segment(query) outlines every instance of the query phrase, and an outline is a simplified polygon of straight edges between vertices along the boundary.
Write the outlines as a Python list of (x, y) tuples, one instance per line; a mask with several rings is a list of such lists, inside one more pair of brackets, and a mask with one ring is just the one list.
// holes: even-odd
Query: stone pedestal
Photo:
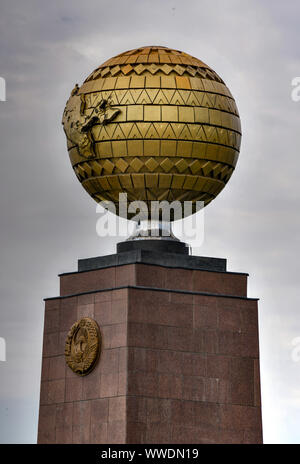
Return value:
[[(260, 395), (257, 299), (247, 298), (247, 274), (226, 272), (226, 260), (171, 254), (161, 254), (145, 250), (134, 250), (113, 255), (79, 261), (78, 272), (60, 275), (60, 297), (45, 299), (45, 320), (38, 439), (39, 443), (164, 443), (170, 444), (193, 443), (262, 443)], [(102, 349), (99, 361), (91, 373), (83, 377), (78, 376), (66, 365), (64, 353), (66, 337), (72, 324), (83, 317), (90, 317), (98, 323), (102, 337)]]

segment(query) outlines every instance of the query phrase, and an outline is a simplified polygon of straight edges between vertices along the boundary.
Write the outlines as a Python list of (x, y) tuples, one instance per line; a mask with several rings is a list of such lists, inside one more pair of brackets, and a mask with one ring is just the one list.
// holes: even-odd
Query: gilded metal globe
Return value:
[(201, 61), (183, 52), (159, 46), (148, 46), (121, 53), (102, 64), (87, 78), (81, 87), (75, 86), (64, 110), (63, 122), (70, 159), (77, 177), (87, 192), (97, 201), (109, 200), (115, 204), (118, 213), (119, 192), (127, 193), (128, 201), (143, 200), (149, 208), (152, 200), (163, 201), (203, 201), (206, 206), (218, 195), (231, 177), (238, 159), (241, 137), (240, 119), (234, 99), (222, 79), (208, 66)]

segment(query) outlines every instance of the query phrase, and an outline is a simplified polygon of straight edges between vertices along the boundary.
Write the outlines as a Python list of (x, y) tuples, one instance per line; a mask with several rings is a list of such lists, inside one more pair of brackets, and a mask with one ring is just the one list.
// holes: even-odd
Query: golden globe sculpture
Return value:
[(67, 145), (72, 166), (78, 179), (95, 201), (113, 201), (118, 215), (119, 192), (126, 193), (128, 201), (143, 200), (150, 209), (150, 201), (192, 201), (194, 206), (197, 200), (207, 205), (221, 192), (231, 176), (238, 160), (241, 138), (240, 118), (235, 101), (222, 79), (205, 63), (183, 52), (159, 46), (148, 46), (121, 53), (102, 64), (86, 79), (81, 87), (75, 86), (65, 108), (62, 121), (67, 140)]

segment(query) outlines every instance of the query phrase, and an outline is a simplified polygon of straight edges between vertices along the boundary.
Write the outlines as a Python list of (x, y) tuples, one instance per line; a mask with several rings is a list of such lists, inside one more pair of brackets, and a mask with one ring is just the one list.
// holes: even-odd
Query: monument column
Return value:
[[(260, 395), (257, 299), (247, 298), (247, 274), (226, 272), (226, 260), (166, 254), (165, 256), (141, 251), (79, 261), (79, 272), (60, 275), (61, 292), (59, 297), (46, 300), (39, 434), (39, 443), (262, 443)], [(102, 346), (99, 360), (91, 373), (81, 377), (72, 371), (65, 362), (65, 345), (68, 331), (74, 322), (86, 317), (95, 320), (100, 329)]]
[[(108, 208), (123, 217), (124, 194), (131, 207), (126, 210), (128, 219), (138, 221), (135, 233), (131, 239), (117, 245), (117, 254), (78, 261), (78, 271), (60, 275), (60, 296), (46, 299), (38, 443), (262, 443), (257, 300), (247, 297), (247, 274), (227, 272), (225, 259), (189, 256), (188, 247), (171, 234), (170, 222), (193, 214), (216, 198), (233, 174), (239, 155), (241, 136), (240, 118), (234, 98), (220, 76), (202, 61), (183, 52), (159, 46), (148, 46), (122, 53), (102, 64), (89, 75), (81, 86), (76, 84), (67, 102), (62, 119), (71, 164), (80, 183), (96, 202), (109, 202)], [(154, 204), (156, 213), (154, 218), (144, 214), (151, 211)]]

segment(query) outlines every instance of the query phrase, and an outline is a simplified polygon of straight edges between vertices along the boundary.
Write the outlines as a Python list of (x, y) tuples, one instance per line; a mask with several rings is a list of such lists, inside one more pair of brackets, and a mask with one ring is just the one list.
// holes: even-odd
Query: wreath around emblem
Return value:
[(101, 346), (101, 336), (99, 328), (97, 324), (93, 319), (87, 317), (86, 316), (73, 324), (68, 333), (65, 345), (65, 356), (67, 364), (73, 372), (81, 376), (89, 374), (95, 366), (100, 354)]

